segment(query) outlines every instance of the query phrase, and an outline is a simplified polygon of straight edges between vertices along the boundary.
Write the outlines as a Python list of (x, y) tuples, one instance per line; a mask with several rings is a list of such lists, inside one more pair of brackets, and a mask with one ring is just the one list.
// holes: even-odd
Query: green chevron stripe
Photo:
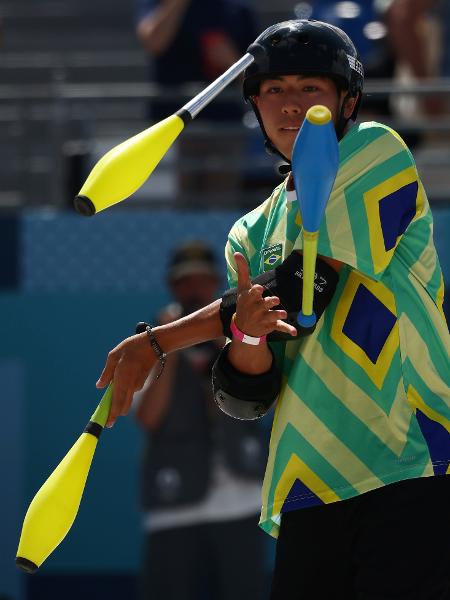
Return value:
[[(414, 269), (417, 267), (422, 270), (425, 264), (428, 273), (430, 261), (432, 261), (435, 265), (436, 255), (433, 247), (430, 243), (432, 236), (431, 226), (432, 222), (426, 216), (420, 218), (409, 225), (409, 234), (414, 236), (415, 240), (414, 249), (414, 253), (410, 251), (406, 251), (400, 241), (398, 256), (409, 269)], [(395, 254), (393, 259), (398, 260)]]
[[(373, 467), (374, 459), (379, 465), (380, 456), (385, 456), (385, 460), (393, 460), (396, 456), (380, 438), (333, 394), (329, 390), (326, 384), (314, 371), (308, 370), (308, 390), (312, 391), (306, 396), (301, 401), (310, 408), (327, 429), (340, 439), (342, 443), (370, 469), (376, 476), (381, 477), (384, 470), (378, 471)], [(344, 422), (348, 424), (343, 433), (340, 424)], [(311, 400), (311, 398), (320, 399), (320, 401)]]
[(279, 442), (274, 463), (274, 469), (272, 479), (272, 484), (268, 496), (268, 505), (272, 506), (275, 500), (275, 492), (276, 486), (282, 476), (292, 454), (292, 448), (302, 448), (302, 459), (310, 468), (316, 472), (321, 479), (339, 495), (339, 490), (343, 490), (343, 499), (357, 494), (357, 492), (347, 480), (331, 465), (317, 451), (292, 425), (287, 425)]
[(405, 362), (405, 368), (408, 369), (408, 381), (417, 391), (426, 404), (436, 412), (442, 415), (448, 414), (449, 410), (448, 406), (441, 396), (441, 395), (430, 389), (429, 384), (427, 385), (408, 358)]
[(342, 165), (352, 158), (355, 153), (359, 153), (361, 150), (361, 139), (360, 132), (364, 130), (367, 142), (365, 146), (366, 147), (370, 144), (386, 134), (387, 132), (386, 127), (380, 124), (371, 122), (372, 123), (367, 123), (361, 124), (352, 128), (339, 144), (340, 160), (340, 165)]
[[(428, 364), (434, 370), (443, 382), (447, 382), (450, 387), (450, 364), (448, 350), (440, 344), (439, 335), (430, 319), (426, 323), (423, 319), (419, 304), (421, 299), (415, 295), (411, 288), (411, 302), (408, 302), (407, 315), (402, 316), (400, 320), (401, 326), (405, 339), (401, 346), (405, 346), (402, 350), (418, 372), (424, 372), (429, 380), (431, 375), (428, 371)], [(430, 310), (438, 311), (430, 299), (428, 298), (431, 305)]]
[(429, 451), (426, 442), (424, 444), (424, 439), (417, 419), (413, 416), (409, 426), (407, 438), (408, 441), (402, 453), (397, 462), (400, 467), (408, 471), (408, 473), (411, 468), (418, 478), (423, 475), (429, 470), (431, 475), (433, 472)]
[(429, 281), (426, 288), (428, 292), (436, 304), (437, 300), (437, 293), (440, 287), (442, 274), (441, 268), (439, 263), (437, 260), (432, 276)]
[(407, 152), (403, 151), (377, 166), (370, 171), (366, 173), (347, 187), (345, 191), (346, 205), (352, 229), (355, 233), (354, 240), (356, 250), (357, 264), (357, 268), (364, 272), (367, 262), (372, 266), (369, 275), (374, 274), (373, 263), (368, 242), (370, 225), (367, 219), (364, 201), (364, 194), (381, 183), (387, 178), (399, 173), (409, 167), (411, 167), (411, 161)]

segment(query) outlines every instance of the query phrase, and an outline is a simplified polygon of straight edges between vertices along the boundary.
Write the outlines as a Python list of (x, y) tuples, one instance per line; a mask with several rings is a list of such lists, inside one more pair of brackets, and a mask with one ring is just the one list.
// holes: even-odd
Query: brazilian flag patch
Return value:
[(282, 260), (282, 243), (278, 243), (271, 246), (262, 250), (262, 256), (263, 270), (264, 272), (272, 269), (281, 264)]

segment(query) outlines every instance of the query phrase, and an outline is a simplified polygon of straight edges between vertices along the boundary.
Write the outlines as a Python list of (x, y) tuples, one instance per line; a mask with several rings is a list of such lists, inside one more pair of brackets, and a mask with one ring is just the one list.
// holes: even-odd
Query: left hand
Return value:
[(113, 381), (113, 395), (111, 408), (106, 427), (112, 427), (118, 416), (125, 416), (129, 411), (134, 393), (142, 389), (152, 368), (158, 363), (158, 358), (150, 346), (146, 332), (125, 339), (109, 352), (105, 366), (101, 375), (96, 384), (96, 388), (103, 388)]
[(274, 311), (274, 307), (280, 304), (280, 299), (276, 296), (272, 296), (262, 297), (265, 289), (262, 285), (251, 283), (249, 268), (245, 257), (237, 251), (234, 256), (236, 262), (238, 275), (237, 290), (236, 321), (236, 326), (245, 334), (255, 337), (260, 337), (268, 334), (276, 330), (289, 334), (295, 337), (297, 334), (296, 328), (283, 321), (287, 316), (287, 311), (278, 309)]

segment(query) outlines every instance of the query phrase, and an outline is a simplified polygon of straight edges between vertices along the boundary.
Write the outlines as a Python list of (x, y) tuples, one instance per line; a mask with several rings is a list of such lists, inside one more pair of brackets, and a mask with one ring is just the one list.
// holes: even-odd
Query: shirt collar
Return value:
[(297, 199), (297, 195), (295, 190), (293, 190), (291, 191), (286, 189), (286, 202), (288, 203), (295, 202)]
[(297, 200), (297, 197), (293, 182), (292, 173), (290, 173), (286, 179), (284, 185), (286, 202), (291, 203)]

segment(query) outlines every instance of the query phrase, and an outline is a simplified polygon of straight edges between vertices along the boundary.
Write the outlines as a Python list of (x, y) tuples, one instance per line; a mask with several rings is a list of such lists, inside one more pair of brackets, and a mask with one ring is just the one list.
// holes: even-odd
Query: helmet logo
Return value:
[(347, 58), (349, 63), (350, 68), (357, 72), (359, 74), (363, 77), (364, 76), (364, 72), (363, 68), (362, 63), (353, 56), (347, 54)]

